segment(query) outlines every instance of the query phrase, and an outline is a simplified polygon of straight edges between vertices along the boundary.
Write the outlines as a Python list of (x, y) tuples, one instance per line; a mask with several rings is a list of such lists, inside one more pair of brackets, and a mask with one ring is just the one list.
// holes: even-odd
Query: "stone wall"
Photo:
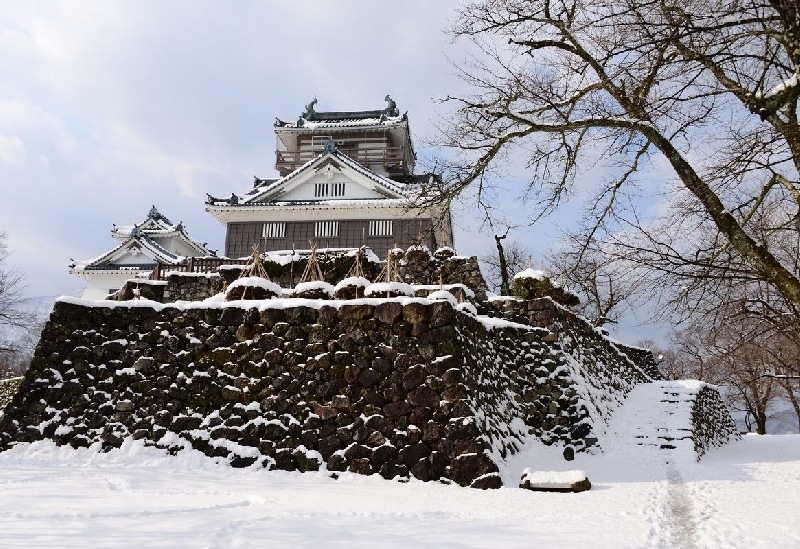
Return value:
[[(424, 480), (440, 479), (481, 488), (500, 486), (496, 463), (531, 436), (565, 445), (565, 457), (597, 444), (594, 428), (644, 375), (611, 347), (585, 349), (586, 339), (494, 320), (487, 322), (455, 309), (449, 302), (419, 299), (355, 300), (350, 302), (296, 300), (297, 306), (273, 309), (275, 302), (163, 305), (141, 301), (102, 304), (67, 298), (57, 302), (21, 388), (7, 408), (0, 424), (0, 447), (49, 437), (60, 444), (119, 446), (127, 436), (175, 451), (187, 445), (238, 466), (252, 465), (283, 469), (376, 472), (387, 478), (412, 476)], [(594, 385), (577, 376), (597, 375)], [(576, 364), (577, 353), (590, 365)], [(566, 327), (568, 315), (555, 324)]]
[[(607, 423), (611, 414), (623, 401), (626, 395), (637, 383), (648, 382), (661, 377), (654, 365), (652, 354), (644, 349), (638, 349), (639, 353), (628, 354), (631, 348), (615, 343), (580, 317), (548, 298), (526, 300), (502, 297), (483, 302), (481, 310), (487, 315), (547, 329), (552, 333), (551, 339), (556, 340), (570, 378), (577, 381), (573, 386), (585, 408), (591, 425), (603, 425)], [(587, 435), (590, 447), (596, 442), (595, 435)]]
[(179, 301), (199, 301), (222, 292), (223, 283), (222, 279), (217, 275), (211, 275), (195, 273), (182, 273), (174, 272), (168, 274), (166, 278), (167, 283), (164, 291), (163, 300), (164, 303), (171, 303)]
[(706, 384), (697, 392), (691, 412), (692, 428), (692, 437), (698, 461), (710, 449), (722, 446), (734, 440), (741, 439), (735, 423), (721, 397), (718, 390), (713, 386)]

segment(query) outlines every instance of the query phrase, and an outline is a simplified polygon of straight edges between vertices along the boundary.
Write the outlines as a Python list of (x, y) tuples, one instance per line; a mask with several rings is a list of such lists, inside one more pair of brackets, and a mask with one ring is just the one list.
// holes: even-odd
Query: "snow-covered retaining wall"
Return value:
[(574, 334), (567, 335), (458, 311), (451, 302), (415, 298), (344, 300), (271, 300), (163, 305), (147, 301), (99, 302), (65, 299), (57, 302), (32, 364), (0, 424), (0, 447), (46, 438), (78, 447), (98, 442), (115, 448), (128, 436), (175, 451), (188, 445), (238, 466), (254, 465), (290, 470), (344, 470), (393, 478), (412, 476), (424, 480), (447, 479), (462, 485), (484, 488), (500, 486), (497, 464), (530, 436), (565, 445), (565, 456), (596, 445), (596, 421), (604, 421), (629, 389), (647, 376), (609, 343)]
[(692, 437), (695, 453), (698, 460), (710, 449), (722, 446), (730, 442), (741, 438), (739, 434), (734, 421), (717, 388), (705, 383), (697, 382), (698, 388), (695, 393), (691, 414)]

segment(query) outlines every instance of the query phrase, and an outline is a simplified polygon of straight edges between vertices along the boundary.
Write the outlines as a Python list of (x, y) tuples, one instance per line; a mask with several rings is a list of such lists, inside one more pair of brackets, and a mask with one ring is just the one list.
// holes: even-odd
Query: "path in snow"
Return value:
[(693, 463), (695, 459), (694, 444), (691, 438), (691, 413), (695, 389), (694, 384), (680, 381), (660, 381), (636, 386), (628, 395), (624, 403), (615, 413), (609, 425), (603, 445), (609, 455), (621, 460), (639, 459), (641, 464), (664, 473), (666, 486), (661, 488), (658, 495), (645, 512), (652, 524), (651, 541), (654, 547), (677, 547), (692, 549), (697, 547), (695, 514), (691, 498), (683, 481), (679, 468), (681, 463)]
[[(174, 456), (132, 440), (106, 454), (90, 449), (58, 448), (48, 441), (20, 445), (0, 454), (0, 548), (165, 547), (204, 548), (265, 547), (318, 548), (438, 547), (443, 549), (541, 547), (556, 549), (590, 546), (594, 549), (693, 548), (771, 549), (777, 547), (800, 547), (800, 524), (797, 520), (797, 495), (800, 491), (800, 436), (752, 436), (707, 453), (698, 464), (687, 441), (667, 441), (681, 431), (682, 388), (653, 384), (634, 391), (616, 415), (603, 440), (605, 455), (578, 454), (574, 462), (564, 462), (560, 447), (547, 447), (533, 440), (500, 468), (508, 488), (484, 491), (413, 481), (404, 484), (344, 473), (335, 481), (323, 472), (306, 474), (248, 469), (241, 470), (222, 465), (191, 449)], [(556, 471), (585, 469), (594, 487), (580, 494), (540, 493), (513, 487), (525, 467)], [(661, 403), (672, 388), (679, 403)], [(663, 441), (677, 448), (659, 449)]]

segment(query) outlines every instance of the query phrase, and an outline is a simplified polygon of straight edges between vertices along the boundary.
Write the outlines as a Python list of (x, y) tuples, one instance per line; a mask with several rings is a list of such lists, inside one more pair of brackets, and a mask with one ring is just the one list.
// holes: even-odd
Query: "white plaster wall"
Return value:
[[(280, 197), (280, 200), (334, 200), (341, 199), (345, 200), (360, 199), (369, 199), (382, 198), (382, 195), (358, 183), (338, 172), (334, 172), (334, 176), (329, 179), (323, 170), (307, 181)], [(337, 197), (330, 196), (324, 197), (314, 197), (315, 183), (345, 183), (345, 195)]]

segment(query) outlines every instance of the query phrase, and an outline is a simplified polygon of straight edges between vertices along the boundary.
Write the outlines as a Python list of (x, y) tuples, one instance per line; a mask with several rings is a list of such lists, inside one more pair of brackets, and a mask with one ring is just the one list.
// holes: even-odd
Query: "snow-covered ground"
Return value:
[(449, 548), (482, 547), (614, 548), (671, 547), (800, 547), (800, 523), (797, 519), (797, 500), (800, 489), (800, 436), (749, 436), (724, 448), (711, 451), (700, 463), (651, 448), (615, 450), (596, 456), (579, 455), (574, 462), (564, 462), (557, 451), (534, 442), (503, 471), (504, 478), (516, 478), (525, 466), (545, 470), (584, 469), (592, 482), (592, 490), (578, 494), (537, 493), (515, 488), (485, 491), (414, 481), (405, 484), (343, 473), (337, 481), (325, 473), (297, 473), (229, 468), (191, 450), (175, 456), (128, 441), (121, 449), (107, 453), (59, 448), (48, 442), (21, 445), (0, 455), (0, 547), (315, 547), (426, 547)]

